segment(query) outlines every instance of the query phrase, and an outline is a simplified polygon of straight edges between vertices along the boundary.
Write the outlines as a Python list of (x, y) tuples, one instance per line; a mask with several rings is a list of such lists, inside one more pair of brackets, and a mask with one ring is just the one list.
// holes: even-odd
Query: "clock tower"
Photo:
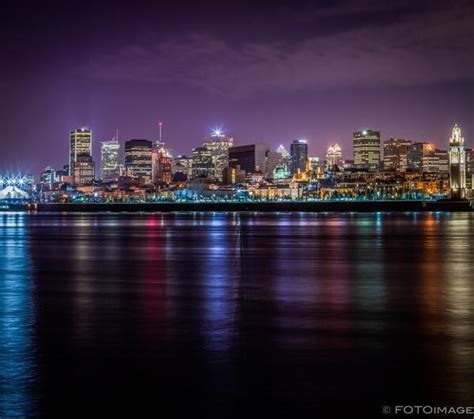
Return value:
[(466, 161), (464, 145), (464, 139), (461, 134), (461, 130), (456, 123), (452, 131), (452, 134), (449, 140), (449, 167), (450, 185), (451, 197), (454, 198), (460, 199), (464, 198), (464, 194), (466, 186)]

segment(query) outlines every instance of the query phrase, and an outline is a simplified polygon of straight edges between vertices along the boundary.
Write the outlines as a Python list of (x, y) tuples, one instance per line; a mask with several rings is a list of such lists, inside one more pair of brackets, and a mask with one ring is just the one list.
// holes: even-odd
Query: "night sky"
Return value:
[(276, 1), (269, 3), (221, 1), (214, 3), (158, 2), (89, 2), (85, 1), (39, 2), (33, 6), (19, 0), (2, 2), (0, 84), (2, 95), (0, 110), (2, 131), (0, 145), (0, 172), (11, 170), (29, 171), (37, 175), (47, 164), (58, 168), (67, 163), (68, 131), (77, 127), (88, 126), (94, 131), (95, 161), (99, 162), (98, 141), (111, 138), (118, 127), (122, 142), (131, 138), (157, 139), (157, 121), (164, 121), (164, 138), (175, 154), (187, 154), (202, 141), (212, 127), (220, 126), (240, 144), (265, 141), (276, 147), (301, 137), (308, 138), (311, 155), (323, 155), (329, 143), (340, 142), (345, 157), (351, 157), (351, 131), (365, 128), (380, 129), (383, 139), (393, 137), (432, 141), (445, 148), (453, 123), (458, 122), (463, 129), (467, 146), (474, 146), (474, 1), (381, 1)]

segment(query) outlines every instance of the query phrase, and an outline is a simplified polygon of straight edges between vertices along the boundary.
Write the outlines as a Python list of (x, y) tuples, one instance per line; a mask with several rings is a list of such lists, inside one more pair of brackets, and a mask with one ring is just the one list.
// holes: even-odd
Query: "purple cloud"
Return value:
[(94, 56), (81, 73), (105, 80), (125, 80), (156, 83), (176, 82), (201, 87), (213, 93), (235, 97), (243, 97), (262, 92), (275, 91), (290, 92), (311, 89), (323, 89), (358, 85), (365, 86), (389, 85), (399, 86), (422, 85), (463, 80), (472, 80), (474, 76), (474, 36), (472, 15), (463, 8), (459, 10), (436, 10), (423, 14), (414, 14), (384, 26), (375, 25), (292, 42), (248, 42), (238, 45), (207, 35), (197, 34), (171, 39), (152, 45), (129, 45), (106, 55)]

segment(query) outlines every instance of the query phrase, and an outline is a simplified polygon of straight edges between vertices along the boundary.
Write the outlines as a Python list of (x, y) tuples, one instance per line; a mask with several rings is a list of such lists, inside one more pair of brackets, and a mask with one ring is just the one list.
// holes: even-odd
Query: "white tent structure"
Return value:
[(2, 200), (23, 199), (27, 199), (29, 198), (29, 194), (25, 191), (15, 186), (9, 185), (4, 188), (0, 190), (0, 201)]

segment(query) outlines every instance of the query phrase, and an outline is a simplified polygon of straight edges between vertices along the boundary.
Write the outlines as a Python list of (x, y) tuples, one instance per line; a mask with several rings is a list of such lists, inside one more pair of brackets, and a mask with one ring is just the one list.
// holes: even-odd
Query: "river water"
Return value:
[(70, 417), (76, 415), (114, 417), (126, 413), (131, 417), (191, 418), (308, 417), (382, 417), (383, 406), (414, 405), (474, 406), (474, 215), (469, 213), (325, 214), (180, 213), (176, 214), (60, 214), (38, 215), (0, 213), (0, 417)]

